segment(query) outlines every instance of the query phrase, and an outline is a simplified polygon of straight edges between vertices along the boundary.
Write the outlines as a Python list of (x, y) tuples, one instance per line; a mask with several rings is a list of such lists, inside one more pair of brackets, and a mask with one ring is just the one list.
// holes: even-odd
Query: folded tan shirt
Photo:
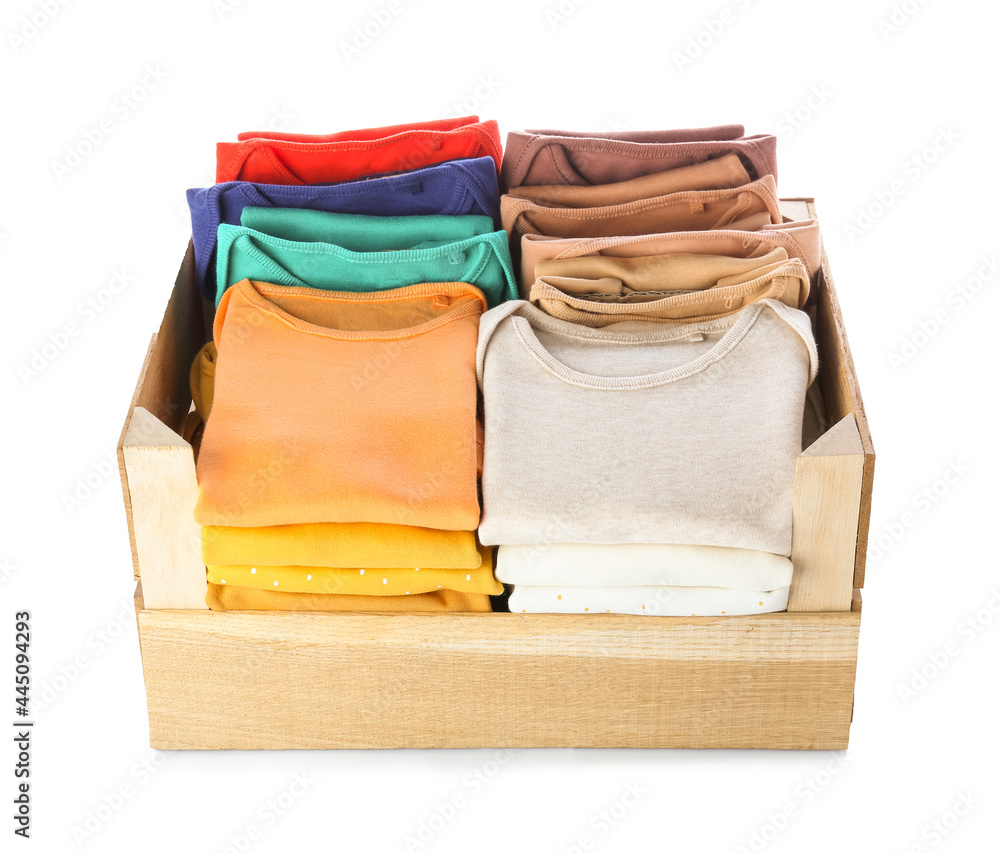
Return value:
[(639, 258), (586, 258), (546, 262), (539, 267), (589, 274), (602, 270), (613, 275), (593, 278), (541, 274), (531, 288), (529, 300), (551, 316), (588, 327), (599, 328), (622, 322), (641, 320), (662, 323), (702, 321), (726, 316), (753, 302), (765, 299), (776, 299), (793, 308), (801, 308), (808, 298), (810, 285), (805, 267), (799, 259), (788, 259), (784, 250), (779, 248), (759, 259), (735, 259), (722, 256), (685, 254)]
[(552, 207), (527, 199), (506, 195), (501, 198), (501, 219), (516, 252), (521, 236), (531, 233), (563, 238), (623, 236), (680, 231), (696, 231), (727, 228), (735, 230), (757, 230), (767, 224), (776, 224), (782, 221), (774, 179), (769, 176), (737, 188), (683, 191), (621, 204), (583, 208)]
[(684, 253), (724, 255), (735, 258), (760, 258), (777, 247), (783, 248), (790, 258), (800, 258), (813, 281), (819, 268), (821, 247), (819, 226), (815, 219), (766, 226), (756, 231), (715, 230), (705, 231), (689, 231), (629, 236), (559, 238), (526, 233), (521, 239), (520, 266), (521, 297), (526, 299), (537, 277), (536, 266), (546, 260), (592, 256), (616, 257), (623, 258)]

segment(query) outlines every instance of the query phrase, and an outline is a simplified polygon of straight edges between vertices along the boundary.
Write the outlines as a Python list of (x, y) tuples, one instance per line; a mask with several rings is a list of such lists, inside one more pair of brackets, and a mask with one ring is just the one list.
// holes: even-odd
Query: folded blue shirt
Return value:
[(219, 224), (239, 225), (244, 207), (300, 208), (332, 212), (372, 215), (484, 215), (492, 218), (497, 229), (501, 228), (496, 164), (490, 156), (470, 159), (454, 160), (411, 171), (341, 183), (293, 186), (262, 184), (239, 181), (223, 183), (206, 188), (189, 189), (186, 193), (191, 215), (197, 279), (203, 294), (213, 302), (217, 302), (214, 256), (217, 244)]

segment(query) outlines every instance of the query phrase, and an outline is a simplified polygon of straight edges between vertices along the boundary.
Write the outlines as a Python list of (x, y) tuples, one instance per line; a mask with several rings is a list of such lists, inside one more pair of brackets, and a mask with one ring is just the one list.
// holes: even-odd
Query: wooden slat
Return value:
[(126, 435), (121, 445), (132, 508), (132, 527), (137, 556), (142, 569), (144, 607), (148, 609), (205, 609), (205, 569), (201, 560), (200, 527), (195, 523), (192, 511), (198, 494), (192, 447), (142, 406), (134, 408)]
[(142, 573), (135, 540), (132, 499), (126, 474), (123, 450), (123, 443), (130, 426), (133, 411), (138, 405), (151, 413), (177, 434), (190, 408), (189, 370), (194, 357), (206, 339), (204, 312), (205, 304), (196, 283), (195, 275), (193, 245), (189, 243), (176, 278), (158, 333), (153, 336), (145, 357), (119, 439), (117, 454), (133, 560), (134, 576), (137, 580)]
[[(822, 253), (819, 295), (817, 306), (817, 341), (821, 356), (820, 381), (829, 422), (836, 423), (849, 414), (854, 415), (865, 456), (861, 487), (861, 497), (856, 547), (854, 587), (863, 588), (871, 508), (871, 503), (875, 463), (875, 453), (854, 364), (828, 258), (824, 249)], [(817, 218), (815, 204), (811, 199), (806, 202), (809, 218)]]
[(860, 614), (770, 614), (748, 617), (661, 618), (605, 615), (204, 613), (144, 610), (138, 616), (154, 749), (269, 748), (644, 747), (844, 749), (848, 744)]
[(862, 610), (862, 593), (860, 589), (853, 589), (851, 608), (852, 612), (860, 613)]
[(793, 531), (792, 562), (794, 568), (788, 603), (788, 611), (838, 612), (850, 610), (854, 585), (856, 546), (862, 479), (865, 458), (859, 432), (852, 414), (848, 414), (802, 453), (797, 460), (793, 509)]
[(787, 221), (801, 221), (813, 218), (814, 214), (809, 211), (809, 203), (813, 200), (804, 198), (795, 198), (793, 199), (781, 199), (779, 202), (779, 208), (783, 218)]
[(138, 580), (140, 576), (140, 565), (136, 545), (131, 498), (128, 483), (123, 450), (123, 444), (128, 430), (139, 393), (143, 386), (146, 374), (156, 346), (156, 335), (154, 334), (147, 349), (124, 423), (120, 434), (116, 452), (130, 543), (134, 574), (134, 578)]

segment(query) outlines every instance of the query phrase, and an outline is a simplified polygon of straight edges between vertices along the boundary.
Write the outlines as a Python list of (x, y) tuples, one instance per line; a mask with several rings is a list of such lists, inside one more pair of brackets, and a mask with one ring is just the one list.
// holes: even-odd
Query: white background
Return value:
[[(996, 534), (996, 329), (998, 277), (966, 285), (998, 247), (996, 6), (982, 3), (908, 0), (889, 32), (890, 2), (761, 0), (642, 4), (620, 0), (493, 4), (400, 0), (388, 25), (348, 63), (342, 47), (382, 4), (188, 0), (154, 4), (109, 0), (68, 0), (51, 16), (44, 0), (6, 0), (0, 13), (3, 177), (0, 235), (4, 306), (0, 316), (4, 449), (0, 550), (2, 720), (13, 716), (13, 613), (31, 609), (36, 707), (33, 839), (12, 839), (13, 754), (7, 735), (2, 753), (3, 850), (223, 851), (255, 824), (262, 833), (249, 850), (569, 850), (587, 835), (594, 850), (969, 851), (995, 849), (1000, 809), (996, 724), (1000, 605)], [(132, 570), (114, 448), (149, 336), (157, 327), (189, 233), (183, 190), (214, 181), (214, 142), (275, 123), (295, 132), (324, 132), (468, 113), (499, 119), (502, 133), (525, 127), (645, 129), (734, 123), (779, 136), (780, 192), (816, 197), (878, 455), (851, 749), (846, 753), (698, 751), (516, 751), (479, 791), (468, 774), (498, 770), (493, 751), (397, 752), (154, 753), (150, 750), (138, 642), (131, 610)], [(113, 131), (66, 175), (54, 167), (105, 117)], [(407, 843), (455, 792), (467, 801), (423, 848)], [(74, 319), (81, 331), (33, 377), (20, 370)], [(295, 774), (307, 774), (308, 787), (277, 820), (260, 811), (290, 788)], [(896, 181), (903, 191), (852, 238), (847, 228)], [(620, 801), (629, 783), (645, 792), (612, 827), (599, 816)], [(931, 675), (905, 698), (900, 690), (921, 666)], [(678, 68), (689, 38), (704, 43), (700, 56)], [(957, 138), (930, 157), (921, 154), (943, 133)], [(105, 289), (122, 269), (132, 282), (115, 295)], [(131, 107), (120, 99), (145, 79), (147, 89)], [(972, 812), (956, 818), (954, 804), (971, 793)], [(778, 831), (772, 817), (790, 806), (793, 814)], [(132, 796), (105, 809), (124, 782)], [(96, 315), (85, 308), (91, 297), (107, 302)], [(938, 311), (946, 320), (935, 333), (927, 323)], [(897, 523), (909, 511), (916, 523), (904, 531)], [(22, 15), (44, 23), (32, 34)]]

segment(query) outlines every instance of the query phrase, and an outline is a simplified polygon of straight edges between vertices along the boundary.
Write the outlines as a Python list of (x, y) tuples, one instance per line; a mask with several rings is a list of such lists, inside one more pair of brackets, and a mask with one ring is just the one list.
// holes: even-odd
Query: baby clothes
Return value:
[(409, 216), (374, 216), (306, 210), (246, 207), (241, 215), (241, 225), (280, 239), (302, 242), (327, 242), (355, 252), (395, 250), (433, 247), (485, 235), (494, 231), (492, 220), (484, 216), (455, 216), (433, 215)]
[(197, 468), (200, 492), (194, 513), (199, 524), (248, 527), (323, 522), (371, 522), (471, 531), (479, 522), (475, 355), (479, 317), (486, 305), (480, 290), (466, 283), (425, 284), (373, 293), (327, 292), (244, 280), (225, 293), (215, 318), (214, 337), (219, 353), (212, 410), (205, 428)]
[(382, 596), (342, 594), (321, 594), (295, 593), (240, 587), (230, 584), (207, 583), (206, 604), (213, 610), (308, 611), (320, 612), (339, 611), (370, 612), (491, 612), (492, 607), (489, 595), (443, 589), (419, 594)]
[(477, 356), (478, 381), (484, 397), (485, 445), (482, 482), (483, 516), (478, 535), (483, 544), (584, 543), (677, 543), (752, 549), (788, 556), (791, 550), (792, 498), (806, 390), (817, 372), (817, 355), (808, 315), (767, 298), (722, 319), (664, 326), (641, 323), (618, 324), (610, 329), (592, 329), (553, 318), (526, 302), (510, 302), (482, 316)]
[[(622, 322), (643, 320), (658, 323), (691, 322), (726, 316), (753, 302), (771, 298), (795, 308), (803, 307), (810, 292), (809, 276), (799, 259), (772, 260), (786, 252), (777, 248), (759, 261), (771, 258), (771, 262), (760, 264), (757, 259), (734, 259), (708, 255), (669, 255), (635, 259), (602, 258), (598, 259), (623, 277), (581, 278), (541, 274), (530, 291), (530, 301), (552, 316), (585, 326), (602, 327)], [(673, 264), (692, 271), (691, 278), (665, 270)], [(615, 265), (624, 265), (634, 261), (640, 264), (614, 270)], [(567, 261), (552, 261), (541, 265), (559, 266)], [(718, 276), (731, 268), (733, 274)], [(707, 277), (710, 284), (698, 287)], [(577, 259), (589, 262), (594, 258)]]
[(336, 184), (298, 185), (262, 184), (243, 181), (230, 181), (205, 188), (188, 189), (187, 200), (190, 209), (197, 281), (205, 297), (215, 301), (215, 255), (218, 225), (222, 224), (239, 225), (244, 207), (293, 208), (384, 216), (437, 214), (448, 215), (483, 215), (491, 217), (495, 229), (500, 228), (499, 205), (496, 165), (491, 156), (450, 161), (403, 173), (367, 178)]
[(440, 530), (404, 525), (357, 522), (338, 523), (293, 524), (255, 527), (204, 526), (201, 530), (202, 555), (208, 565), (313, 566), (366, 569), (390, 566), (420, 566), (444, 569), (478, 569), (483, 561), (473, 531)]
[(481, 566), (469, 569), (447, 569), (424, 566), (397, 568), (352, 568), (300, 565), (207, 565), (208, 582), (219, 584), (231, 584), (245, 588), (272, 589), (292, 593), (375, 595), (404, 595), (425, 593), (444, 588), (472, 593), (495, 595), (503, 593), (503, 587), (493, 576), (492, 549), (482, 548)]
[(207, 420), (210, 412), (214, 393), (215, 370), (217, 358), (217, 350), (213, 341), (209, 341), (200, 349), (192, 363), (189, 378), (193, 404), (198, 415), (202, 421)]
[(553, 130), (529, 130), (508, 133), (500, 179), (501, 192), (525, 185), (547, 185), (556, 184), (579, 185), (609, 184), (702, 162), (729, 154), (737, 154), (753, 180), (769, 175), (777, 179), (776, 138), (772, 135), (745, 136), (741, 124), (709, 128), (681, 130), (610, 133), (581, 133)]
[(551, 206), (582, 208), (616, 205), (685, 191), (739, 187), (752, 182), (746, 169), (734, 153), (719, 158), (610, 184), (586, 185), (525, 185), (510, 189), (508, 195), (513, 198), (525, 199)]
[(370, 292), (401, 288), (412, 284), (448, 281), (460, 281), (477, 286), (483, 292), (490, 307), (516, 295), (516, 284), (505, 231), (499, 231), (430, 248), (358, 252), (327, 242), (301, 242), (284, 240), (241, 226), (220, 225), (218, 231), (217, 281), (220, 301), (226, 288), (246, 278), (292, 287), (308, 287), (334, 291)]
[(217, 144), (216, 182), (239, 180), (273, 184), (299, 185), (348, 181), (367, 175), (407, 171), (450, 160), (486, 156), (492, 158), (499, 170), (502, 153), (497, 123), (493, 121), (479, 122), (476, 116), (345, 132), (321, 136), (273, 133), (242, 133), (238, 142), (221, 142)]
[(526, 299), (538, 275), (536, 268), (541, 261), (590, 256), (602, 256), (626, 258), (681, 253), (723, 255), (736, 258), (757, 258), (777, 248), (783, 248), (789, 257), (801, 259), (813, 281), (819, 269), (821, 249), (819, 227), (816, 219), (765, 226), (755, 231), (720, 230), (679, 232), (628, 236), (563, 238), (526, 234), (521, 239), (520, 274), (521, 296)]
[(516, 245), (523, 234), (541, 234), (556, 238), (625, 236), (682, 231), (696, 231), (728, 228), (732, 230), (757, 230), (765, 225), (782, 222), (774, 180), (770, 175), (759, 180), (736, 188), (686, 191), (601, 207), (573, 208), (555, 207), (508, 195), (501, 197), (501, 213), (504, 226)]
[(744, 615), (781, 611), (787, 609), (788, 587), (767, 591), (754, 591), (705, 587), (681, 587), (659, 586), (637, 587), (589, 587), (568, 585), (563, 587), (550, 587), (517, 585), (509, 597), (509, 608), (512, 613), (609, 613), (670, 616)]
[(647, 587), (652, 586), (730, 588), (744, 590), (771, 590), (789, 586), (792, 576), (792, 563), (787, 557), (763, 551), (711, 546), (674, 544), (581, 544), (549, 541), (531, 545), (505, 545), (497, 550), (496, 579), (517, 586)]

